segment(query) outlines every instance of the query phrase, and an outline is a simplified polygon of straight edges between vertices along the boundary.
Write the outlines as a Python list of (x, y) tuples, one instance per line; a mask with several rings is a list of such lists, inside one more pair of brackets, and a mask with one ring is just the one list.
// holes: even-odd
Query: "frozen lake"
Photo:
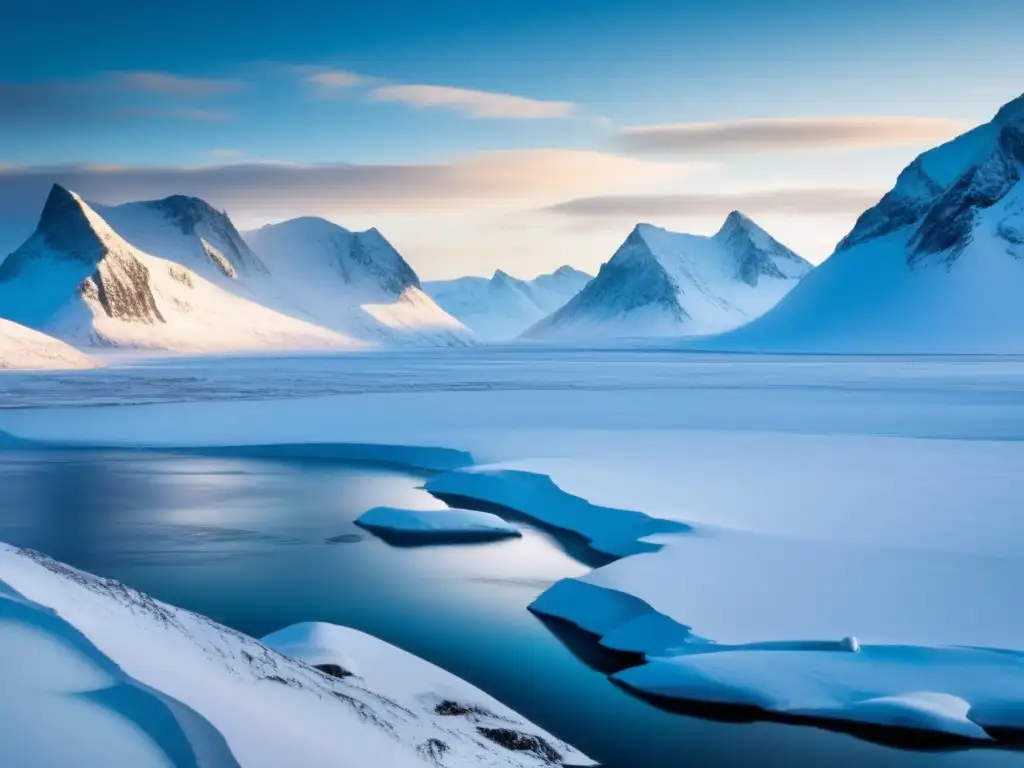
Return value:
[(147, 453), (84, 450), (0, 453), (0, 540), (38, 549), (81, 568), (118, 579), (166, 601), (201, 612), (256, 637), (299, 620), (320, 620), (353, 626), (379, 636), (459, 674), (609, 766), (665, 768), (687, 762), (702, 765), (790, 765), (993, 766), (1024, 765), (1024, 755), (989, 750), (931, 753), (898, 750), (811, 728), (765, 723), (724, 723), (663, 712), (626, 694), (569, 649), (586, 656), (593, 648), (585, 638), (555, 634), (525, 607), (554, 581), (590, 570), (547, 533), (525, 525), (522, 539), (447, 547), (391, 547), (352, 524), (355, 517), (378, 503), (426, 510), (442, 505), (419, 488), (425, 477), (405, 471), (321, 462), (273, 461)]

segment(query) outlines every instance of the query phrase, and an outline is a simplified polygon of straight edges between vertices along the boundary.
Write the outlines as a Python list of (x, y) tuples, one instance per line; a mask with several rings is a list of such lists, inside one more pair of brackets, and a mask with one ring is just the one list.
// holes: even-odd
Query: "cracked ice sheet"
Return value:
[[(646, 662), (613, 676), (627, 687), (656, 697), (752, 707), (793, 718), (836, 720), (935, 731), (970, 739), (990, 739), (985, 727), (1024, 729), (1024, 655), (1019, 650), (1024, 632), (1024, 619), (1012, 607), (1024, 570), (1022, 558), (719, 532), (659, 537), (666, 543), (660, 551), (622, 559), (578, 579), (561, 581), (533, 604), (540, 613), (562, 617), (600, 636), (602, 644), (615, 650), (646, 654)], [(842, 637), (857, 637), (860, 651), (851, 652)]]

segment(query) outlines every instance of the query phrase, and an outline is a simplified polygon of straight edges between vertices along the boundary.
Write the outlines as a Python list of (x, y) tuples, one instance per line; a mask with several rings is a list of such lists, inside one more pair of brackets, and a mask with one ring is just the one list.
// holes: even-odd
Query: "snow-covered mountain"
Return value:
[(371, 636), (347, 628), (316, 623), (293, 625), (258, 641), (203, 617), (154, 600), (113, 580), (96, 578), (37, 553), (0, 545), (0, 713), (10, 738), (0, 739), (0, 764), (22, 768), (50, 768), (58, 766), (265, 768), (289, 766), (351, 768), (462, 768), (542, 768), (555, 765), (593, 765), (592, 761), (462, 679)]
[(53, 186), (34, 235), (0, 264), (0, 316), (78, 345), (124, 346), (190, 352), (283, 348), (300, 349), (359, 348), (383, 344), (461, 345), (471, 342), (471, 333), (424, 294), (413, 271), (377, 230), (355, 234), (320, 219), (301, 219), (257, 231), (252, 238), (267, 250), (267, 262), (243, 238), (226, 215), (199, 199), (180, 196), (116, 206), (92, 206), (58, 185)]
[(992, 121), (919, 156), (899, 176), (894, 188), (860, 218), (832, 255), (773, 310), (757, 322), (706, 343), (720, 349), (841, 352), (1024, 352), (1024, 184), (1020, 183), (1024, 161), (1024, 95), (1003, 107)]
[(160, 200), (129, 203), (117, 206), (92, 205), (93, 209), (124, 239), (138, 249), (178, 263), (209, 279), (216, 281), (222, 278), (233, 280), (266, 273), (266, 268), (241, 236), (226, 213), (217, 210), (201, 199), (177, 195)]
[(764, 313), (784, 296), (813, 268), (809, 263), (778, 242), (740, 212), (732, 212), (716, 235), (708, 237), (676, 233), (647, 224), (638, 224), (617, 251), (587, 286), (563, 307), (525, 332), (525, 338), (559, 340), (695, 335), (715, 333), (741, 325)]
[(146, 253), (125, 241), (96, 211), (75, 194), (55, 184), (49, 195), (34, 235), (0, 264), (0, 316), (80, 346), (120, 346), (191, 352), (201, 352), (282, 347), (295, 348), (356, 347), (362, 344), (356, 339), (278, 312), (215, 284), (185, 264)]
[(446, 311), (472, 330), (479, 338), (487, 340), (505, 340), (514, 338), (542, 318), (561, 307), (580, 291), (590, 280), (592, 276), (568, 266), (562, 266), (554, 272), (528, 281), (515, 278), (498, 269), (490, 279), (476, 276), (424, 283), (424, 290)]
[(0, 369), (82, 369), (96, 367), (96, 363), (87, 356), (71, 346), (55, 338), (10, 321), (0, 318)]
[(260, 256), (274, 284), (285, 301), (301, 307), (309, 318), (335, 329), (341, 329), (367, 341), (397, 344), (463, 345), (471, 342), (472, 334), (457, 320), (443, 310), (422, 290), (417, 274), (376, 228), (361, 232), (353, 232), (321, 218), (303, 217), (246, 233), (246, 241)]

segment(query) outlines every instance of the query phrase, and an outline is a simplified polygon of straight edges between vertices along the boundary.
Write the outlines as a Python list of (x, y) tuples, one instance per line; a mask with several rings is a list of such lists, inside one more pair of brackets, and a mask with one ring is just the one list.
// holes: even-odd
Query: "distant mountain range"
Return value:
[(464, 277), (451, 280), (424, 283), (424, 290), (446, 311), (472, 330), (480, 339), (489, 341), (514, 339), (531, 326), (569, 301), (590, 281), (591, 275), (568, 266), (563, 266), (554, 272), (529, 280), (516, 279), (500, 269), (489, 279), (482, 277)]
[(227, 216), (201, 200), (182, 196), (115, 206), (91, 205), (60, 185), (53, 186), (33, 235), (0, 266), (0, 367), (92, 364), (73, 349), (109, 346), (195, 352), (265, 349), (363, 348), (384, 345), (458, 345), (518, 338), (567, 342), (649, 337), (688, 337), (685, 346), (700, 349), (842, 353), (907, 352), (1024, 352), (1024, 122), (1024, 95), (1002, 108), (992, 121), (919, 156), (899, 176), (893, 189), (863, 214), (829, 259), (816, 269), (739, 212), (731, 213), (717, 233), (708, 237), (676, 233), (639, 223), (594, 278), (569, 266), (527, 281), (497, 270), (491, 278), (471, 277), (424, 283), (377, 229), (356, 233), (321, 219), (302, 218), (240, 234)]
[(710, 334), (734, 328), (766, 312), (813, 269), (809, 263), (778, 242), (740, 212), (731, 213), (717, 234), (709, 237), (675, 233), (649, 224), (639, 224), (591, 282), (564, 306), (525, 332), (526, 338), (550, 340), (573, 340)]
[(899, 176), (893, 189), (862, 215), (831, 256), (765, 317), (732, 333), (707, 341), (705, 346), (718, 349), (841, 353), (1024, 352), (1024, 183), (1024, 95), (1003, 107), (993, 120), (917, 157)]

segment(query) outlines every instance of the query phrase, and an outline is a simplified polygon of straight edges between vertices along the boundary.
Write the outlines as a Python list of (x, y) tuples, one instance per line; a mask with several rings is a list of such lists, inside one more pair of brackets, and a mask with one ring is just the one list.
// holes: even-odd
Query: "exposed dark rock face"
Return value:
[(492, 718), (497, 717), (488, 710), (480, 706), (469, 704), (464, 704), (450, 700), (444, 700), (435, 706), (434, 711), (437, 714), (443, 716), (475, 716)]
[(83, 262), (94, 263), (103, 257), (103, 245), (83, 211), (81, 203), (72, 193), (55, 183), (49, 194), (35, 233), (41, 236), (52, 250)]
[(675, 318), (681, 321), (690, 317), (677, 301), (677, 286), (652, 254), (639, 229), (635, 228), (613, 258), (601, 267), (597, 276), (588, 284), (586, 288), (544, 323), (557, 326), (562, 318), (570, 317), (583, 311), (596, 310), (599, 315), (609, 316), (627, 312), (648, 305), (660, 305)]
[(228, 277), (234, 279), (238, 270), (244, 271), (265, 272), (265, 267), (247, 245), (226, 213), (219, 211), (201, 199), (180, 195), (176, 195), (144, 204), (159, 212), (177, 227), (182, 233), (216, 241), (217, 247), (211, 249), (209, 242), (203, 244), (204, 251), (214, 264)]
[(912, 240), (913, 248), (908, 258), (910, 265), (916, 265), (931, 254), (944, 254), (942, 260), (948, 264), (956, 260), (971, 241), (977, 212), (991, 207), (1001, 200), (1021, 179), (1020, 165), (1024, 160), (1024, 127), (1010, 125), (1001, 130), (996, 149), (986, 161), (972, 168), (934, 202)]
[[(92, 282), (97, 300), (110, 318), (141, 322), (149, 324), (166, 322), (156, 305), (150, 286), (148, 269), (134, 257), (126, 254), (110, 255), (101, 261), (97, 270), (86, 282)], [(82, 289), (84, 294), (89, 289)]]
[(921, 158), (917, 158), (899, 176), (895, 187), (881, 199), (877, 205), (864, 212), (858, 219), (853, 229), (838, 245), (837, 251), (845, 250), (863, 242), (884, 236), (917, 222), (927, 213), (933, 203), (943, 192), (943, 187), (936, 182), (925, 172)]
[(364, 232), (354, 233), (349, 256), (359, 267), (360, 271), (372, 276), (383, 290), (393, 295), (398, 296), (410, 287), (421, 288), (420, 280), (415, 272), (379, 231), (374, 228)]
[[(809, 271), (810, 267), (805, 260), (770, 236), (739, 211), (732, 211), (715, 238), (725, 244), (731, 253), (735, 254), (737, 264), (736, 278), (752, 287), (756, 287), (761, 276), (784, 279)], [(781, 269), (776, 260), (790, 263), (792, 275)]]
[(486, 738), (504, 748), (513, 751), (530, 753), (548, 764), (555, 765), (562, 763), (563, 756), (541, 737), (506, 728), (496, 728), (478, 727), (477, 731)]
[(451, 749), (447, 743), (437, 738), (430, 738), (416, 749), (424, 758), (436, 764), (441, 764), (442, 759)]
[[(106, 246), (97, 235), (82, 209), (80, 201), (69, 191), (55, 184), (51, 189), (35, 232), (26, 245), (30, 244), (43, 245), (56, 256), (91, 266), (99, 263), (106, 252)], [(0, 282), (11, 280), (21, 273), (28, 262), (36, 258), (38, 249), (23, 246), (0, 262)]]
[(340, 679), (353, 676), (353, 673), (337, 664), (323, 664), (319, 665), (314, 665), (314, 668), (332, 677)]
[[(992, 122), (951, 143), (922, 154), (901, 173), (894, 188), (875, 206), (861, 215), (852, 231), (838, 246), (837, 253), (859, 244), (913, 226), (906, 262), (913, 268), (930, 262), (951, 266), (972, 243), (980, 213), (1001, 203), (1021, 181), (1024, 162), (1024, 95), (1002, 107)], [(995, 222), (995, 233), (1006, 242), (1006, 253), (1016, 258), (1024, 258), (1023, 228), (1018, 222), (1024, 211), (1008, 209), (1005, 220)], [(928, 174), (926, 166), (931, 167), (936, 175), (956, 174), (940, 181)]]
[(73, 194), (59, 185), (53, 185), (35, 233), (25, 245), (6, 259), (0, 269), (0, 281), (15, 279), (29, 262), (41, 259), (69, 260), (93, 271), (78, 284), (68, 287), (84, 298), (98, 303), (109, 317), (150, 324), (166, 322), (157, 306), (151, 287), (149, 270), (116, 235), (100, 223), (91, 221), (85, 204)]

